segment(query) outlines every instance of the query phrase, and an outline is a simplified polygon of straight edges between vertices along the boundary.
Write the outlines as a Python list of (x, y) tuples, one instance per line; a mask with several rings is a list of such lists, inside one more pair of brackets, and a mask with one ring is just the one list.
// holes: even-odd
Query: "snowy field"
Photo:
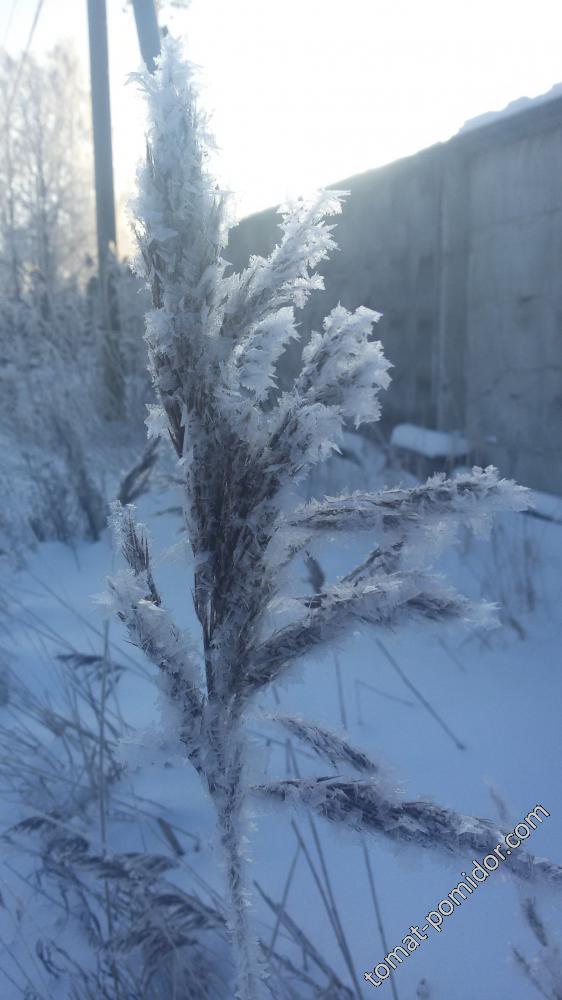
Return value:
[[(562, 500), (504, 479), (505, 470), (466, 468), (473, 455), (490, 454), (535, 482), (559, 490), (530, 417), (540, 380), (550, 386), (560, 367), (524, 334), (532, 307), (548, 326), (557, 297), (538, 229), (530, 257), (508, 260), (495, 290), (506, 306), (488, 376), (476, 390), (441, 336), (442, 318), (488, 298), (490, 280), (472, 297), (440, 274), (441, 246), (464, 220), (436, 203), (437, 242), (431, 236), (432, 194), (421, 174), (422, 207), (386, 233), (385, 184), (370, 206), (381, 224), (366, 229), (350, 204), (347, 271), (325, 269), (350, 192), (307, 189), (306, 151), (297, 130), (283, 145), (300, 178), (294, 198), (276, 145), (284, 195), (275, 246), (262, 257), (254, 246), (240, 272), (228, 260), (234, 216), (227, 159), (219, 162), (198, 70), (167, 23), (170, 3), (133, 3), (143, 68), (127, 92), (146, 113), (129, 218), (137, 257), (115, 244), (109, 108), (125, 84), (124, 62), (108, 96), (104, 3), (89, 4), (94, 134), (92, 143), (88, 86), (66, 41), (49, 52), (32, 48), (43, 3), (36, 1), (25, 49), (14, 58), (4, 50), (18, 4), (13, 2), (0, 51), (0, 104), (5, 95), (0, 210), (0, 1000), (354, 1000), (379, 994), (397, 1000), (562, 1000), (561, 592)], [(272, 121), (291, 106), (290, 83), (306, 94), (323, 90), (298, 73), (314, 50), (324, 79), (327, 47), (309, 24), (283, 16), (289, 43), (263, 19), (270, 48), (253, 45), (249, 10), (235, 17)], [(507, 206), (503, 188), (516, 185), (519, 216), (536, 218), (537, 157), (522, 152), (516, 172), (492, 165), (482, 183)], [(431, 425), (398, 424), (386, 440), (385, 390), (403, 362), (401, 417)], [(323, 321), (300, 312), (330, 276), (347, 277)], [(346, 144), (328, 101), (331, 155), (323, 160), (323, 177), (346, 175), (336, 165)], [(244, 183), (255, 199), (261, 161), (240, 138), (240, 119), (227, 114), (246, 162)], [(201, 50), (211, 84), (233, 79), (212, 28), (213, 60)], [(267, 125), (254, 89), (242, 112), (264, 147)], [(479, 432), (465, 400), (489, 398), (498, 405)], [(390, 257), (373, 267), (369, 242), (380, 238)], [(307, 130), (315, 136), (321, 109), (315, 96), (313, 117), (305, 101)], [(267, 98), (276, 75), (284, 91), (279, 108)], [(469, 315), (463, 337), (471, 357), (475, 328)], [(376, 99), (368, 133), (381, 139)], [(240, 46), (226, 33), (238, 77)], [(341, 71), (341, 17), (333, 37)], [(196, 19), (185, 37), (198, 53)], [(515, 398), (522, 438), (513, 442)], [(366, 77), (353, 47), (363, 97)], [(500, 387), (515, 374), (517, 394)], [(561, 396), (542, 399), (545, 414)], [(410, 79), (424, 83), (413, 59)], [(396, 253), (407, 230), (408, 254)], [(393, 330), (404, 340), (394, 357)]]
[[(194, 772), (183, 764), (176, 744), (167, 740), (152, 668), (95, 599), (116, 562), (108, 533), (99, 543), (39, 544), (23, 569), (5, 574), (1, 585), (2, 657), (11, 674), (3, 673), (0, 758), (2, 849), (0, 929), (2, 998), (116, 995), (97, 993), (85, 974), (79, 994), (69, 994), (69, 969), (96, 970), (94, 917), (104, 921), (104, 895), (116, 874), (90, 860), (106, 851), (162, 855), (165, 881), (217, 911), (221, 906), (221, 873), (213, 853), (213, 811)], [(249, 721), (251, 777), (334, 773), (283, 732), (275, 743), (262, 715), (279, 710), (319, 722), (369, 754), (406, 799), (424, 797), (468, 815), (488, 817), (508, 831), (540, 803), (550, 814), (524, 845), (532, 854), (562, 864), (561, 761), (562, 753), (561, 590), (562, 526), (521, 513), (502, 517), (489, 541), (464, 537), (442, 566), (451, 580), (468, 594), (502, 603), (502, 626), (483, 634), (416, 625), (399, 631), (357, 631), (350, 639), (305, 662), (257, 706)], [(400, 846), (380, 836), (366, 837), (261, 801), (253, 803), (251, 838), (254, 928), (257, 934), (303, 973), (290, 994), (279, 966), (279, 996), (371, 996), (375, 988), (362, 978), (416, 925), (420, 926), (478, 859)], [(561, 978), (557, 938), (562, 910), (561, 893), (511, 879), (508, 862), (493, 874), (376, 991), (401, 1000), (524, 1000), (541, 994), (524, 975), (513, 949), (527, 960), (545, 996), (559, 996)], [(191, 599), (174, 493), (145, 496), (139, 506), (161, 558), (155, 568), (167, 601), (183, 625), (193, 624)], [(233, 997), (233, 973), (222, 929), (205, 925), (193, 921), (182, 944), (194, 950), (192, 997)], [(318, 494), (397, 481), (401, 473), (384, 468), (381, 453), (358, 438), (351, 439), (360, 463), (339, 460), (309, 487)], [(351, 537), (312, 552), (328, 580), (336, 579), (364, 550), (364, 540)], [(74, 882), (56, 854), (57, 836), (87, 838), (88, 848), (75, 844)], [(306, 937), (302, 946), (264, 898), (279, 904)], [(141, 941), (147, 914), (139, 916), (136, 943), (126, 943), (114, 961), (126, 961)], [(541, 946), (528, 918), (531, 897), (549, 942)], [(141, 859), (130, 878), (143, 895), (146, 867)], [(87, 691), (101, 693), (104, 713), (87, 705)], [(113, 919), (127, 925), (129, 901), (123, 888), (123, 917), (117, 907)], [(173, 977), (162, 979), (162, 999), (174, 996)], [(305, 563), (297, 570), (301, 589), (310, 587)], [(160, 892), (163, 924), (174, 924)], [(31, 816), (37, 821), (14, 830), (15, 824)], [(57, 827), (39, 822), (55, 816)]]

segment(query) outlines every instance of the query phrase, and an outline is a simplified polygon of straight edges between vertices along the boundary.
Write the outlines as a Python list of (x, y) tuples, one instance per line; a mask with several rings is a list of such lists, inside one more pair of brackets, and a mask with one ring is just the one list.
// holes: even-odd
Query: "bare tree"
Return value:
[(45, 296), (62, 280), (83, 270), (86, 257), (93, 251), (94, 226), (88, 105), (76, 56), (66, 47), (58, 46), (41, 62), (29, 56), (22, 66), (5, 53), (0, 58), (0, 238), (0, 286), (6, 296), (16, 296), (25, 288), (36, 286)]

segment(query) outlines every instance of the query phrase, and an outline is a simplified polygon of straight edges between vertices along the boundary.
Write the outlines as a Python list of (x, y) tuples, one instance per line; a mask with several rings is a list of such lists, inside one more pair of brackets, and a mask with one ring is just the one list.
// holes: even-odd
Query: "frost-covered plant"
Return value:
[[(147, 535), (130, 508), (117, 508), (115, 519), (128, 568), (110, 581), (115, 606), (132, 639), (159, 668), (163, 691), (175, 709), (180, 741), (214, 802), (227, 877), (230, 928), (239, 970), (237, 996), (249, 1000), (262, 994), (263, 982), (249, 919), (242, 846), (242, 814), (247, 791), (244, 776), (244, 717), (259, 694), (288, 673), (294, 662), (360, 623), (381, 628), (416, 619), (437, 622), (486, 621), (492, 609), (472, 603), (445, 584), (429, 569), (437, 553), (462, 524), (485, 525), (496, 511), (526, 507), (526, 491), (500, 478), (492, 467), (450, 480), (437, 475), (416, 488), (353, 494), (290, 507), (290, 486), (336, 450), (346, 421), (362, 424), (379, 420), (379, 393), (389, 382), (389, 365), (371, 332), (380, 315), (362, 306), (353, 312), (338, 305), (304, 347), (300, 372), (289, 392), (276, 391), (276, 365), (289, 341), (299, 336), (294, 312), (323, 284), (315, 268), (335, 246), (332, 228), (324, 219), (341, 211), (342, 192), (326, 191), (282, 208), (281, 239), (269, 257), (254, 256), (242, 273), (229, 274), (222, 254), (226, 241), (225, 198), (207, 171), (208, 139), (205, 120), (197, 106), (192, 68), (183, 59), (177, 42), (167, 38), (156, 74), (138, 77), (150, 108), (147, 158), (139, 178), (140, 193), (136, 210), (141, 269), (153, 294), (146, 335), (151, 371), (159, 402), (149, 417), (150, 434), (169, 434), (182, 478), (183, 512), (194, 559), (193, 600), (201, 631), (202, 657), (193, 638), (180, 629), (163, 604), (151, 567)], [(253, 787), (251, 793), (297, 800), (334, 821), (449, 851), (470, 847), (481, 853), (497, 843), (498, 829), (485, 821), (470, 819), (426, 802), (404, 802), (386, 792), (373, 763), (338, 738), (302, 720), (277, 721), (337, 767), (359, 772), (361, 779), (301, 779)], [(275, 627), (275, 613), (291, 563), (317, 536), (362, 530), (375, 541), (363, 562), (320, 593), (287, 601), (283, 625)], [(534, 866), (518, 855), (520, 874), (538, 873), (560, 880), (561, 870), (547, 863)]]
[(562, 1000), (562, 955), (559, 941), (546, 926), (537, 909), (536, 901), (532, 897), (526, 896), (522, 898), (522, 907), (524, 918), (540, 946), (539, 952), (529, 961), (518, 948), (512, 947), (512, 953), (517, 966), (528, 981), (540, 995), (550, 1000)]
[[(159, 1000), (176, 997), (216, 1000), (231, 998), (232, 959), (228, 952), (228, 934), (220, 898), (198, 873), (195, 880), (183, 863), (185, 832), (152, 809), (140, 808), (137, 793), (121, 786), (122, 764), (116, 753), (118, 742), (130, 732), (122, 712), (128, 700), (122, 685), (152, 683), (145, 666), (113, 660), (109, 635), (100, 652), (81, 652), (65, 640), (65, 650), (48, 663), (57, 646), (44, 645), (49, 681), (44, 690), (37, 690), (18, 660), (8, 668), (15, 655), (0, 647), (0, 706), (9, 703), (9, 711), (0, 714), (0, 802), (9, 809), (0, 833), (1, 937), (0, 978), (8, 983), (1, 996), (52, 997), (68, 1000)], [(264, 895), (267, 904), (305, 957), (303, 966), (293, 964), (264, 934), (257, 946), (275, 981), (274, 998), (351, 1000), (353, 996), (287, 913)], [(3, 630), (7, 631), (16, 606), (22, 612), (16, 590), (0, 608)], [(29, 612), (26, 616), (28, 634), (45, 637), (44, 623)], [(138, 841), (144, 849), (122, 852), (124, 823), (129, 846)], [(22, 899), (22, 881), (28, 886)]]
[[(114, 261), (112, 265), (112, 288), (117, 301), (116, 312), (120, 320), (118, 367), (115, 383), (123, 386), (124, 419), (118, 424), (101, 419), (107, 397), (108, 359), (104, 347), (104, 320), (102, 304), (93, 281), (85, 291), (80, 282), (67, 281), (50, 290), (42, 286), (21, 293), (19, 299), (0, 296), (0, 546), (11, 556), (40, 540), (56, 539), (69, 542), (79, 537), (97, 538), (106, 526), (105, 484), (111, 492), (113, 478), (120, 472), (116, 463), (130, 465), (130, 448), (138, 449), (140, 416), (152, 395), (140, 331), (150, 298), (129, 268)], [(124, 499), (131, 498), (129, 487), (143, 490), (147, 480), (140, 466), (126, 475)]]

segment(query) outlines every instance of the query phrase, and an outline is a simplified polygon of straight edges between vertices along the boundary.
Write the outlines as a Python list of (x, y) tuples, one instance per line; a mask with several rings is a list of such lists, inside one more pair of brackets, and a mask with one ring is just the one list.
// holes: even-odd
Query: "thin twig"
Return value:
[[(371, 863), (367, 847), (364, 839), (362, 838), (362, 847), (369, 884), (374, 907), (377, 924), (384, 954), (388, 954), (389, 950), (382, 920), (382, 915), (375, 886)], [(392, 992), (395, 1000), (399, 999), (394, 979), (392, 976), (390, 982)]]
[(340, 662), (337, 653), (334, 653), (334, 660), (337, 686), (340, 712), (340, 716), (343, 729), (347, 732), (347, 717), (346, 713), (343, 688)]
[(466, 750), (466, 745), (461, 742), (446, 723), (427, 700), (408, 678), (395, 659), (380, 639), (377, 638), (376, 641), (387, 660), (395, 670), (401, 678), (403, 682), (412, 692), (419, 701), (447, 734), (459, 750)]
[(301, 849), (299, 844), (298, 844), (286, 879), (284, 889), (272, 934), (271, 940), (268, 948), (267, 957), (269, 958), (274, 949), (281, 922), (282, 915), (285, 910), (290, 888), (295, 871), (298, 859)]

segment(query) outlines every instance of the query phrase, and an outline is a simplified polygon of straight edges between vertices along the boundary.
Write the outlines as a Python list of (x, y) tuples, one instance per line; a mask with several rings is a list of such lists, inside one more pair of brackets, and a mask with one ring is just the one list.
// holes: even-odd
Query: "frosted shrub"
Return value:
[[(115, 519), (127, 568), (110, 581), (114, 604), (130, 635), (159, 669), (163, 691), (175, 708), (180, 741), (214, 803), (228, 881), (229, 925), (239, 970), (237, 995), (245, 1000), (262, 995), (265, 983), (250, 923), (241, 841), (243, 804), (247, 793), (298, 802), (334, 821), (436, 849), (485, 851), (500, 838), (492, 823), (469, 819), (427, 802), (390, 799), (374, 762), (339, 738), (305, 721), (281, 718), (274, 721), (326, 759), (359, 775), (358, 779), (289, 780), (247, 789), (244, 777), (244, 716), (258, 695), (289, 671), (293, 662), (361, 623), (381, 628), (412, 620), (483, 622), (490, 618), (490, 607), (473, 604), (431, 573), (431, 564), (444, 543), (452, 541), (460, 524), (485, 525), (496, 511), (526, 507), (526, 490), (500, 479), (492, 467), (450, 481), (437, 475), (418, 488), (351, 494), (290, 508), (288, 487), (337, 450), (345, 422), (367, 423), (379, 420), (379, 393), (389, 384), (389, 365), (372, 333), (380, 315), (362, 306), (352, 313), (338, 305), (304, 347), (301, 370), (290, 391), (276, 392), (276, 364), (289, 341), (299, 336), (294, 314), (323, 283), (315, 269), (334, 247), (333, 227), (324, 220), (341, 212), (342, 193), (329, 191), (282, 208), (281, 239), (269, 257), (254, 256), (243, 272), (229, 275), (221, 254), (226, 242), (225, 199), (206, 169), (208, 142), (205, 120), (197, 106), (192, 70), (175, 41), (167, 38), (156, 74), (139, 77), (149, 108), (147, 159), (140, 173), (136, 211), (141, 270), (152, 292), (153, 309), (147, 315), (146, 335), (151, 373), (159, 402), (149, 416), (150, 434), (170, 436), (182, 480), (183, 514), (194, 559), (193, 598), (201, 633), (201, 657), (194, 639), (178, 627), (163, 604), (152, 570), (146, 534), (130, 507), (116, 509)], [(373, 541), (363, 562), (317, 595), (290, 599), (282, 627), (275, 628), (273, 614), (294, 559), (318, 535), (360, 530)], [(545, 862), (532, 864), (522, 850), (516, 860), (522, 877), (534, 871), (560, 881), (561, 871)]]

